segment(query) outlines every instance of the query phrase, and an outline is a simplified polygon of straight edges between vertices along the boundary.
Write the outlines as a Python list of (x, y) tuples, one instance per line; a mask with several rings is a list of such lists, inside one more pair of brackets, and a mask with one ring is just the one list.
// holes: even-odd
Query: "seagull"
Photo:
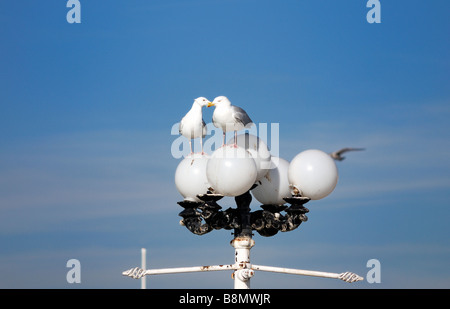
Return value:
[(202, 117), (202, 107), (207, 105), (211, 102), (207, 99), (203, 97), (198, 97), (200, 98), (195, 99), (193, 104), (191, 108), (187, 114), (181, 119), (179, 127), (179, 133), (185, 137), (189, 139), (189, 142), (191, 154), (193, 153), (191, 140), (200, 137), (201, 148), (202, 150), (202, 154), (204, 154), (203, 149), (203, 139), (207, 133), (206, 125)]
[(346, 158), (341, 155), (344, 153), (350, 151), (361, 151), (366, 149), (364, 148), (349, 148), (347, 147), (334, 152), (330, 153), (330, 155), (334, 160), (341, 161), (345, 159)]
[(223, 133), (223, 142), (222, 146), (225, 145), (225, 137), (227, 131), (234, 131), (235, 135), (234, 144), (235, 147), (237, 144), (237, 131), (244, 129), (253, 125), (253, 122), (245, 111), (241, 108), (237, 106), (232, 105), (228, 98), (224, 96), (218, 96), (212, 102), (207, 105), (207, 107), (215, 106), (215, 110), (213, 114), (212, 120), (215, 127), (222, 129)]

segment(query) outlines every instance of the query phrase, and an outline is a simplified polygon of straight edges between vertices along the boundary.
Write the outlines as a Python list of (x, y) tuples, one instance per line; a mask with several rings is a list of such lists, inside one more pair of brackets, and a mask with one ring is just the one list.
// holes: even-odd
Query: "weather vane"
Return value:
[[(312, 200), (319, 200), (329, 195), (335, 188), (338, 178), (338, 171), (334, 160), (340, 159), (343, 152), (351, 150), (363, 150), (350, 148), (330, 154), (314, 149), (306, 150), (298, 154), (289, 162), (282, 158), (272, 156), (266, 144), (255, 135), (246, 134), (236, 135), (238, 131), (254, 124), (243, 108), (232, 105), (226, 97), (220, 96), (212, 102), (202, 97), (195, 100), (191, 109), (181, 121), (179, 130), (182, 135), (189, 139), (191, 153), (180, 162), (175, 172), (175, 186), (184, 199), (178, 203), (183, 209), (179, 214), (182, 218), (180, 223), (195, 235), (202, 235), (218, 229), (233, 230), (234, 238), (230, 243), (235, 249), (235, 259), (233, 264), (155, 269), (147, 269), (136, 267), (123, 272), (123, 275), (138, 279), (150, 275), (178, 273), (233, 270), (234, 288), (241, 289), (250, 289), (250, 280), (257, 271), (273, 272), (338, 279), (348, 282), (361, 281), (363, 278), (351, 272), (335, 273), (257, 265), (250, 263), (250, 249), (254, 246), (253, 231), (265, 237), (271, 237), (280, 232), (291, 232), (309, 219), (306, 215), (309, 211), (304, 205)], [(223, 144), (210, 155), (206, 154), (203, 149), (198, 153), (193, 152), (191, 140), (197, 138), (203, 139), (207, 134), (202, 115), (202, 106), (215, 106), (212, 123), (223, 131)], [(234, 197), (236, 208), (223, 209), (217, 202), (225, 197)], [(253, 196), (262, 204), (259, 209), (252, 212), (250, 206)], [(234, 139), (225, 145), (225, 136), (227, 131), (234, 131)]]

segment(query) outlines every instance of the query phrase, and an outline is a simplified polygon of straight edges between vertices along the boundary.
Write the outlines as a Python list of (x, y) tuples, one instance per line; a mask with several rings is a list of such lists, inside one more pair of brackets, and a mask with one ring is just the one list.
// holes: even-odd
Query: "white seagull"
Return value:
[(226, 132), (230, 131), (234, 131), (235, 137), (234, 141), (235, 141), (234, 145), (236, 146), (237, 140), (237, 131), (244, 129), (253, 125), (253, 122), (245, 111), (241, 108), (237, 106), (232, 105), (228, 98), (224, 96), (219, 96), (214, 99), (213, 102), (208, 104), (207, 107), (215, 106), (215, 110), (213, 114), (212, 120), (215, 127), (222, 129), (223, 133), (223, 145), (225, 145), (225, 138)]
[(334, 160), (341, 161), (345, 159), (346, 158), (341, 155), (344, 153), (350, 151), (361, 151), (366, 149), (364, 148), (351, 148), (347, 147), (334, 152), (330, 153), (330, 155)]
[(212, 103), (204, 97), (200, 97), (195, 99), (193, 104), (191, 108), (187, 114), (181, 119), (179, 126), (179, 133), (185, 137), (189, 139), (189, 142), (191, 154), (193, 153), (191, 140), (200, 137), (200, 142), (203, 155), (203, 139), (207, 133), (206, 125), (202, 117), (202, 107)]

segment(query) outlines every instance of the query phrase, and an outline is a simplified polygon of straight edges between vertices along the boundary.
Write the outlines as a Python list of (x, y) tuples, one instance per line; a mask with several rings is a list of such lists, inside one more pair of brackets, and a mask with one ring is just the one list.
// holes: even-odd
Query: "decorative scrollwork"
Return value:
[(350, 283), (359, 281), (363, 280), (363, 278), (356, 274), (351, 272), (344, 272), (346, 273), (341, 273), (338, 278), (346, 282)]
[(139, 279), (145, 276), (145, 270), (141, 268), (137, 267), (133, 268), (123, 272), (122, 274), (125, 276), (128, 276), (135, 279)]
[(188, 230), (197, 235), (203, 235), (215, 229), (234, 229), (235, 236), (251, 234), (253, 230), (264, 236), (269, 237), (281, 232), (291, 231), (299, 227), (300, 224), (308, 220), (306, 214), (310, 211), (302, 205), (311, 200), (307, 197), (295, 196), (285, 198), (285, 201), (292, 206), (278, 205), (262, 205), (260, 210), (250, 212), (250, 205), (252, 198), (249, 191), (239, 196), (234, 197), (238, 208), (229, 208), (223, 211), (221, 206), (216, 203), (224, 196), (212, 193), (210, 190), (209, 193), (197, 196), (202, 202), (183, 201), (177, 203), (185, 209), (178, 215), (184, 218), (180, 221)]

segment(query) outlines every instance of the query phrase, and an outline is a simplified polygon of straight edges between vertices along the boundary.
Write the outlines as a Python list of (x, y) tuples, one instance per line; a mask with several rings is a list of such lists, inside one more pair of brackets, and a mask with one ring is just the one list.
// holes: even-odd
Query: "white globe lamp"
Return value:
[(206, 194), (210, 186), (206, 174), (206, 168), (209, 156), (205, 154), (195, 153), (197, 154), (190, 154), (181, 161), (178, 166), (175, 173), (175, 184), (178, 191), (184, 198), (184, 200), (196, 202), (200, 202), (196, 195), (202, 194)]
[(319, 200), (329, 195), (334, 189), (338, 180), (338, 171), (335, 162), (330, 156), (330, 155), (320, 150), (313, 149), (300, 152), (291, 162), (288, 171), (288, 179), (292, 187), (298, 190), (301, 195), (312, 199), (313, 200)]
[[(267, 173), (271, 166), (271, 156), (270, 152), (266, 143), (256, 136), (246, 133), (237, 136), (236, 144), (241, 147), (248, 151), (251, 155), (255, 162), (257, 170), (257, 174), (256, 179), (257, 181), (263, 178)], [(234, 137), (228, 141), (228, 144), (234, 144)]]
[(213, 153), (208, 161), (206, 168), (206, 176), (209, 183), (214, 190), (214, 194), (220, 194), (226, 196), (239, 196), (246, 192), (252, 187), (256, 180), (257, 172), (255, 161), (247, 150), (241, 147), (236, 147), (233, 145), (224, 145)]
[(286, 202), (282, 199), (291, 196), (288, 177), (289, 162), (284, 159), (276, 157), (272, 157), (271, 160), (273, 164), (273, 168), (268, 171), (266, 175), (256, 182), (259, 185), (254, 189), (252, 191), (253, 196), (261, 203), (265, 205), (282, 205)]

